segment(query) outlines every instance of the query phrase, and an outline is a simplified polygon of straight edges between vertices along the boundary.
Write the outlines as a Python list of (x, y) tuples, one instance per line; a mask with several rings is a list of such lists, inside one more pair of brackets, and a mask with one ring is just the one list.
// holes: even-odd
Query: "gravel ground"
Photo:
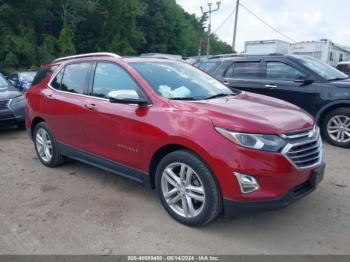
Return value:
[(177, 223), (166, 214), (157, 198), (155, 192), (137, 183), (80, 163), (72, 161), (58, 168), (50, 169), (43, 166), (36, 157), (33, 146), (24, 131), (8, 130), (0, 130), (0, 254), (227, 254), (350, 254), (350, 150), (337, 148), (325, 144), (325, 157), (327, 164), (325, 179), (314, 193), (286, 209), (241, 217), (234, 220), (222, 218), (203, 228), (190, 228)]

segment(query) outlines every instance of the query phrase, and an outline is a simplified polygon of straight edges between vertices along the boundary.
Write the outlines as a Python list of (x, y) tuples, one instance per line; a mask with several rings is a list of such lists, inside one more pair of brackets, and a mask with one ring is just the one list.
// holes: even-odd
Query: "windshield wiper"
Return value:
[(337, 78), (328, 79), (328, 81), (337, 81), (349, 79), (350, 77), (340, 78), (341, 77)]
[(211, 96), (208, 97), (203, 100), (207, 100), (217, 98), (230, 96), (234, 96), (236, 94), (228, 94), (224, 93), (221, 93)]
[(191, 101), (198, 100), (192, 97), (176, 97), (174, 98), (168, 98), (171, 100), (178, 100), (187, 101)]

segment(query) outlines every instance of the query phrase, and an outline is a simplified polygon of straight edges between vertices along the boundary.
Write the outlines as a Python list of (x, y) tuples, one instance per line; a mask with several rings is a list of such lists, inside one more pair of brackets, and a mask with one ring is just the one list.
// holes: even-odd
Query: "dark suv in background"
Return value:
[(222, 81), (231, 88), (243, 90), (262, 94), (285, 100), (299, 106), (315, 117), (321, 128), (324, 138), (334, 145), (342, 147), (350, 147), (350, 81), (348, 76), (336, 69), (312, 57), (298, 56), (287, 56), (276, 54), (271, 55), (240, 55), (225, 57), (213, 57), (205, 61), (195, 64), (199, 68)]

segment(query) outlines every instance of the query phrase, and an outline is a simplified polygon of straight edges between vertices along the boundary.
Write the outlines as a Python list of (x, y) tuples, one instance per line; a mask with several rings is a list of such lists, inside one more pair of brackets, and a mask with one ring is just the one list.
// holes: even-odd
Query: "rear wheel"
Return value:
[(59, 165), (63, 163), (63, 158), (56, 143), (52, 134), (48, 126), (45, 122), (41, 122), (35, 126), (33, 136), (34, 143), (36, 152), (39, 159), (43, 164), (49, 167), (54, 167)]
[(338, 108), (328, 113), (322, 123), (322, 130), (323, 134), (327, 141), (336, 146), (348, 148), (350, 147), (350, 108)]
[(194, 154), (186, 150), (181, 150), (169, 154), (162, 159), (158, 166), (156, 176), (156, 182), (158, 194), (163, 205), (167, 211), (173, 218), (182, 223), (191, 226), (200, 226), (208, 223), (215, 219), (220, 213), (222, 209), (222, 203), (220, 191), (212, 173), (201, 159)]

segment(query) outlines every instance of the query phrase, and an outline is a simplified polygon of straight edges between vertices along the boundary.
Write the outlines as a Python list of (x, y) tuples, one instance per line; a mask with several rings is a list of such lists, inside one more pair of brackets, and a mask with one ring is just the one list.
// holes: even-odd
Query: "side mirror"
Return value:
[(131, 104), (136, 104), (140, 106), (145, 106), (149, 105), (149, 101), (145, 99), (140, 98), (137, 92), (133, 90), (118, 90), (116, 91), (112, 91), (108, 93), (108, 97), (111, 103)]
[(314, 81), (314, 80), (305, 76), (299, 76), (298, 78), (294, 80), (295, 83), (299, 83), (303, 85), (309, 85), (313, 83)]

